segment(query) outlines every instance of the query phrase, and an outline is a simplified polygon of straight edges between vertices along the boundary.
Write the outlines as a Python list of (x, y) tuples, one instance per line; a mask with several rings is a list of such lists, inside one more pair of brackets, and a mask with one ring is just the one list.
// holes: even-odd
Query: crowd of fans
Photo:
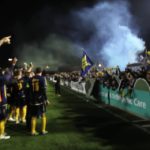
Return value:
[[(76, 81), (74, 82), (81, 80), (82, 77), (83, 82), (86, 78), (90, 78), (101, 79), (103, 80), (105, 85), (108, 85), (108, 81), (110, 86), (112, 83), (114, 86), (114, 82), (118, 79), (123, 80), (129, 80), (129, 82), (133, 82), (133, 78), (135, 80), (139, 78), (143, 78), (147, 80), (148, 83), (150, 83), (150, 69), (142, 68), (140, 69), (142, 70), (134, 71), (132, 69), (126, 68), (125, 71), (120, 71), (119, 67), (118, 66), (115, 68), (104, 68), (101, 70), (95, 69), (97, 68), (92, 68), (87, 74), (87, 75), (83, 77), (80, 75), (80, 71), (66, 72), (62, 72), (54, 74), (51, 75), (54, 76), (59, 76), (61, 79), (69, 81)], [(111, 83), (109, 82), (114, 81)]]
[[(131, 68), (125, 67), (127, 68), (123, 71), (120, 70), (118, 66), (114, 68), (104, 68), (98, 69), (95, 67), (93, 67), (83, 78), (80, 74), (80, 71), (75, 71), (67, 73), (68, 72), (63, 72), (51, 75), (54, 76), (56, 76), (60, 78), (61, 80), (71, 82), (69, 81), (80, 82), (84, 82), (88, 79), (95, 79), (96, 81), (97, 82), (103, 85), (103, 87), (107, 87), (108, 89), (117, 90), (118, 88), (118, 92), (121, 96), (131, 96), (132, 94), (133, 89), (135, 81), (140, 78), (142, 78), (146, 80), (149, 85), (150, 83), (150, 71), (149, 66), (143, 67), (137, 70), (136, 71)], [(127, 89), (128, 90), (127, 95), (123, 92), (125, 90), (123, 89)]]

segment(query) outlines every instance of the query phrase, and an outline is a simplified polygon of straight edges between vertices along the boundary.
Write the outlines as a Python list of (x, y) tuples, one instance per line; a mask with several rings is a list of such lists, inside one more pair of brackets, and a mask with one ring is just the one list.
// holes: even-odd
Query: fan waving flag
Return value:
[(93, 63), (89, 57), (87, 55), (85, 51), (83, 51), (82, 61), (81, 72), (81, 76), (85, 76), (93, 65)]

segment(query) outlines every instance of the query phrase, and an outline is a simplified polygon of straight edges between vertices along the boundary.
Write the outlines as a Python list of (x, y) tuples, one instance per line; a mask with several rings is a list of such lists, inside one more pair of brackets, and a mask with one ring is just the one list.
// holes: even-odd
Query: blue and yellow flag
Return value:
[(82, 61), (81, 72), (81, 76), (85, 76), (93, 65), (93, 63), (89, 57), (87, 55), (85, 51), (83, 51)]

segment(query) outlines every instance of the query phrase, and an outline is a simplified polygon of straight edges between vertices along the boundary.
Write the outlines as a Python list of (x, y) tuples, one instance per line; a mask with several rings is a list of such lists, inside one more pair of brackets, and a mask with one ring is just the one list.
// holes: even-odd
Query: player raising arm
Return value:
[(2, 46), (4, 44), (11, 44), (11, 36), (5, 36), (7, 37), (2, 37), (4, 38), (0, 39), (0, 46)]

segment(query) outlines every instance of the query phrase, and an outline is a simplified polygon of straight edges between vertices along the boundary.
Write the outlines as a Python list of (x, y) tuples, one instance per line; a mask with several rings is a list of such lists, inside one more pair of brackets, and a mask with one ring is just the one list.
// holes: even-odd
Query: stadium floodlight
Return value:
[(46, 69), (49, 69), (49, 66), (47, 64)]
[(10, 58), (9, 57), (8, 61), (12, 61), (14, 59)]
[(102, 67), (102, 64), (97, 65), (100, 67)]

